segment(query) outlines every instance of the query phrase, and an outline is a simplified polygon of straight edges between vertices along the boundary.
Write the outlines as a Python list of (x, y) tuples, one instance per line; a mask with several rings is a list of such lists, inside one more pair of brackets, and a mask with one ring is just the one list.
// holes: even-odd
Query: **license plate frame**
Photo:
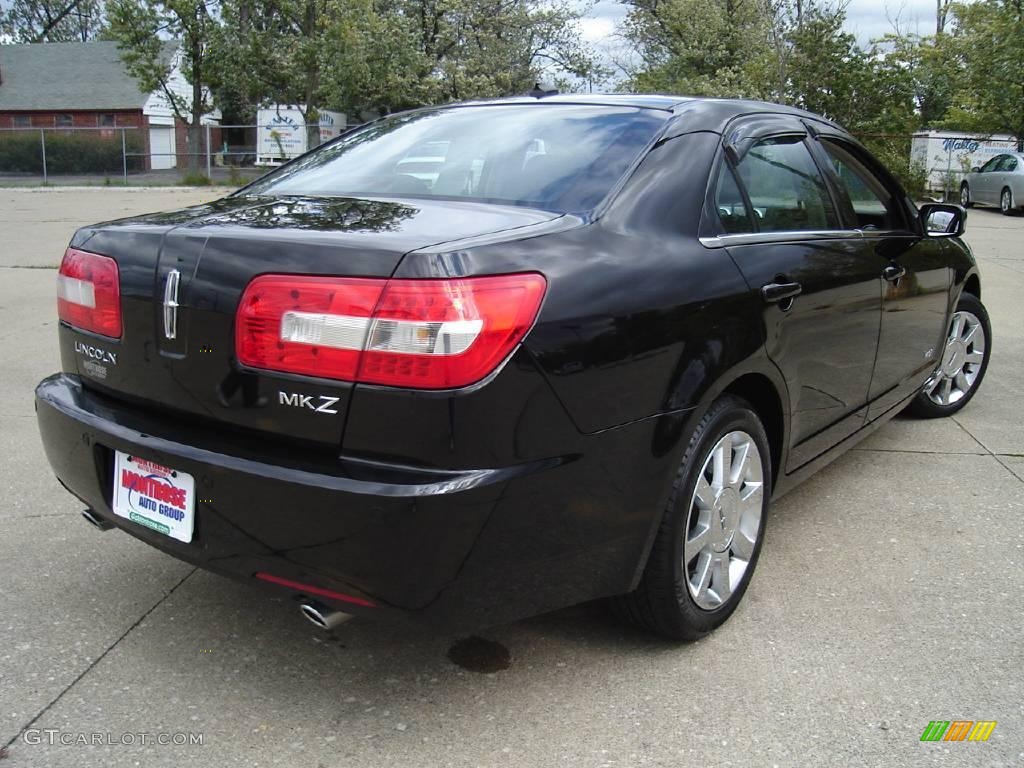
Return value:
[(195, 484), (192, 474), (170, 468), (134, 455), (114, 450), (112, 510), (118, 516), (184, 543), (191, 543), (194, 534)]

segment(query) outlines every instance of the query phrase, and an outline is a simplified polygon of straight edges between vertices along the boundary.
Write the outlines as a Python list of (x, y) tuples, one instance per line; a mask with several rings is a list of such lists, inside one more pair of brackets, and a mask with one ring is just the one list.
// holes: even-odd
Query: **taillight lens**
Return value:
[(58, 315), (61, 320), (76, 328), (88, 331), (112, 338), (121, 338), (122, 332), (118, 266), (115, 260), (108, 257), (68, 248), (63, 258), (57, 279)]
[(505, 359), (533, 325), (546, 289), (546, 280), (537, 273), (428, 280), (337, 278), (267, 275), (254, 279), (241, 297), (236, 326), (236, 351), (239, 362), (248, 366), (328, 378), (422, 389), (461, 388), (485, 378)]

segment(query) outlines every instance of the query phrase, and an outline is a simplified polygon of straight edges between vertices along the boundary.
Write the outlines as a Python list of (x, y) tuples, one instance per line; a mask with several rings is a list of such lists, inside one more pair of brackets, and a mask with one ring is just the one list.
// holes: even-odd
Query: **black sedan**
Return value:
[[(96, 528), (116, 527), (178, 558), (226, 575), (262, 582), (294, 595), (309, 619), (329, 628), (352, 615), (395, 612), (445, 626), (481, 626), (606, 596), (619, 613), (656, 632), (685, 640), (706, 634), (732, 614), (750, 582), (764, 537), (770, 502), (908, 406), (921, 416), (949, 416), (969, 402), (984, 378), (992, 341), (976, 263), (963, 241), (964, 210), (950, 205), (915, 206), (889, 173), (841, 127), (809, 113), (757, 102), (625, 95), (525, 98), (424, 109), (391, 116), (354, 130), (216, 203), (81, 228), (65, 254), (57, 283), (62, 370), (36, 388), (38, 420), (50, 464)], [(410, 158), (433, 157), (431, 173), (410, 173)]]

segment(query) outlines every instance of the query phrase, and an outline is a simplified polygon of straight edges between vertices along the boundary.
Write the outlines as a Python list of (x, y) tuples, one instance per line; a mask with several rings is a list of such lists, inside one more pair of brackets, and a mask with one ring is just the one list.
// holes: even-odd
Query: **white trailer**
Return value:
[(911, 149), (911, 169), (922, 167), (927, 171), (926, 191), (935, 193), (950, 190), (955, 194), (965, 174), (973, 168), (981, 166), (993, 156), (1016, 148), (1016, 139), (1008, 135), (981, 135), (961, 132), (932, 130), (913, 133)]
[[(257, 113), (257, 141), (256, 166), (279, 165), (304, 153), (308, 149), (307, 133), (301, 107), (294, 105), (276, 105), (259, 109)], [(322, 110), (319, 117), (319, 131), (321, 143), (333, 138), (345, 130), (347, 122), (346, 114)]]

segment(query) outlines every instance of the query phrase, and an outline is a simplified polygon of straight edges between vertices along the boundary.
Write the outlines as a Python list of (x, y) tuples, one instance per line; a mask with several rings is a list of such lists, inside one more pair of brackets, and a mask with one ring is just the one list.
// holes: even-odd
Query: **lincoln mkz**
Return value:
[(215, 203), (81, 228), (64, 255), (57, 286), (62, 370), (36, 388), (38, 423), (52, 469), (98, 529), (116, 527), (185, 562), (294, 595), (308, 618), (328, 628), (353, 615), (393, 613), (443, 627), (480, 627), (604, 597), (621, 616), (664, 636), (692, 640), (714, 629), (735, 610), (750, 582), (765, 536), (770, 503), (904, 409), (925, 417), (948, 416), (968, 404), (985, 375), (992, 339), (976, 262), (962, 239), (966, 213), (959, 205), (914, 205), (890, 173), (842, 128), (813, 114), (766, 103), (657, 96), (550, 96), (417, 109), (360, 126)]

